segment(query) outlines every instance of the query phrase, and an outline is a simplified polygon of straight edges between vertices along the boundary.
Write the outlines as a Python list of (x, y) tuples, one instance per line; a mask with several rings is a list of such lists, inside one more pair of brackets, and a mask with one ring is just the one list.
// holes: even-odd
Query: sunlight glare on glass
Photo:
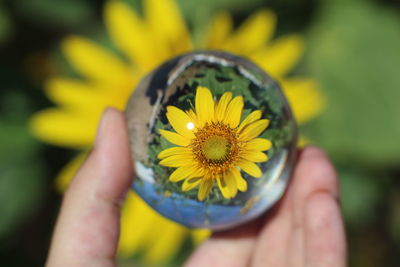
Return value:
[(188, 124), (187, 122), (187, 129), (192, 130), (194, 129), (194, 123), (193, 122), (189, 122)]

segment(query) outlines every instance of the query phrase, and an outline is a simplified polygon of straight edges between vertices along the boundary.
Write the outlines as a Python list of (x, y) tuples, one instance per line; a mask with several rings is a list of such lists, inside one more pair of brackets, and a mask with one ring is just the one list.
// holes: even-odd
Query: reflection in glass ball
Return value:
[(161, 214), (188, 227), (210, 228), (216, 230), (229, 228), (253, 219), (270, 207), (280, 198), (287, 184), (294, 161), (295, 149), (297, 138), (297, 128), (287, 102), (277, 84), (266, 74), (256, 66), (247, 60), (223, 52), (194, 52), (172, 59), (159, 67), (142, 80), (135, 90), (128, 103), (126, 112), (136, 176), (133, 185), (136, 192), (152, 207)]

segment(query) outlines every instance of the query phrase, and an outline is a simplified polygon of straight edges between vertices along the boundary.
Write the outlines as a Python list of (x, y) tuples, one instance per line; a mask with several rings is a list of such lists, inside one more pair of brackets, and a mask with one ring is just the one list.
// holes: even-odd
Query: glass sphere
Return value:
[(227, 53), (206, 51), (190, 53), (175, 58), (165, 63), (146, 76), (135, 89), (127, 105), (126, 111), (135, 175), (133, 187), (140, 197), (159, 213), (172, 220), (189, 227), (221, 230), (236, 226), (257, 217), (273, 205), (282, 195), (288, 182), (294, 162), (297, 134), (297, 127), (288, 103), (276, 82), (257, 66), (247, 60)]

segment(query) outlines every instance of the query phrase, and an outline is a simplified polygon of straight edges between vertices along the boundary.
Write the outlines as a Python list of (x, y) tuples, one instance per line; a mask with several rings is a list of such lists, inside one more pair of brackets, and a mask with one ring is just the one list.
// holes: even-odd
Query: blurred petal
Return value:
[(94, 139), (99, 118), (89, 117), (84, 117), (74, 112), (55, 108), (50, 108), (36, 113), (31, 118), (30, 123), (30, 127), (34, 135), (46, 142), (64, 147), (82, 148), (91, 146)]
[(135, 193), (131, 191), (128, 196), (122, 210), (121, 227), (121, 235), (118, 252), (119, 256), (126, 257), (130, 257), (140, 251), (145, 251), (145, 258), (153, 263), (166, 261), (169, 258), (177, 253), (181, 246), (184, 239), (188, 233), (187, 229), (175, 223), (164, 218), (153, 210)]
[(304, 136), (300, 136), (297, 143), (297, 147), (302, 148), (306, 146), (307, 145), (308, 145), (312, 144), (311, 140)]
[(208, 48), (209, 49), (220, 49), (220, 44), (224, 42), (224, 41), (228, 36), (232, 29), (232, 25), (233, 25), (232, 19), (229, 13), (225, 12), (221, 12), (217, 14), (217, 15), (213, 17), (209, 27), (208, 31), (205, 35), (204, 42), (204, 47)]
[(249, 53), (261, 47), (271, 38), (274, 31), (275, 31), (276, 17), (273, 12), (263, 9), (253, 14), (229, 37), (224, 44), (228, 50), (236, 53), (243, 54)]
[(280, 77), (286, 75), (298, 62), (304, 51), (304, 45), (302, 37), (298, 35), (293, 34), (282, 37), (275, 41), (269, 46), (261, 49), (255, 52), (250, 54), (250, 58), (258, 64), (273, 77)]
[(152, 210), (152, 209), (148, 207), (146, 203), (132, 191), (129, 193), (122, 209), (121, 226), (121, 232), (118, 251), (118, 254), (123, 257), (130, 257), (133, 253), (141, 250), (148, 246), (151, 241), (148, 237), (148, 234), (153, 232), (154, 227), (161, 227), (165, 226), (156, 219), (161, 217)]
[(185, 22), (175, 1), (173, 0), (165, 0), (161, 1), (157, 0), (148, 0), (143, 2), (147, 21), (157, 39), (158, 45), (171, 49), (169, 53), (178, 54), (191, 49), (191, 41)]
[(191, 237), (195, 245), (198, 245), (210, 237), (212, 232), (210, 230), (206, 229), (195, 229), (191, 231)]
[(68, 78), (55, 77), (48, 80), (45, 86), (47, 96), (54, 102), (72, 109), (85, 109), (85, 112), (95, 113), (100, 109), (101, 111), (107, 106), (111, 105), (118, 108), (123, 108), (125, 104), (119, 96), (114, 95), (114, 97), (108, 97), (107, 90), (98, 86), (74, 79)]
[(302, 78), (292, 78), (290, 79), (284, 80), (280, 83), (284, 89), (285, 94), (290, 104), (295, 117), (298, 123), (302, 124), (310, 120), (315, 117), (322, 112), (325, 105), (325, 99), (321, 92), (318, 88), (314, 80), (310, 79)]
[(129, 5), (120, 1), (109, 1), (105, 6), (105, 22), (111, 37), (114, 42), (132, 61), (138, 67), (145, 70), (149, 70), (166, 59), (166, 48), (162, 46), (158, 45), (157, 38), (151, 32), (149, 27), (145, 23)]
[(152, 241), (146, 252), (144, 256), (147, 262), (152, 263), (166, 262), (166, 261), (170, 260), (172, 256), (176, 255), (181, 248), (184, 240), (187, 236), (189, 232), (189, 230), (182, 226), (159, 216), (160, 217), (157, 221), (157, 227), (153, 228), (151, 233), (148, 233), (147, 238)]
[(96, 82), (103, 83), (112, 84), (116, 86), (120, 86), (122, 82), (129, 80), (131, 76), (130, 68), (126, 65), (113, 54), (99, 46), (99, 45), (85, 38), (76, 36), (71, 36), (62, 41), (62, 49), (67, 59), (77, 71)]

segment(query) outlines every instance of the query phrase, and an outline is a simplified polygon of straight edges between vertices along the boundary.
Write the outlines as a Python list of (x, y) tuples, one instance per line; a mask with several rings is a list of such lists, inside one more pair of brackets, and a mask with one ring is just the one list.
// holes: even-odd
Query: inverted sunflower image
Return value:
[(190, 109), (185, 112), (174, 106), (168, 106), (166, 115), (175, 132), (160, 129), (160, 133), (165, 139), (178, 146), (165, 149), (159, 153), (160, 165), (177, 168), (169, 177), (169, 181), (176, 182), (183, 180), (182, 190), (187, 191), (198, 187), (198, 197), (200, 201), (204, 200), (216, 183), (224, 198), (234, 198), (239, 190), (243, 192), (247, 190), (247, 182), (243, 179), (240, 170), (244, 171), (252, 177), (259, 178), (263, 172), (254, 162), (264, 162), (268, 160), (267, 154), (261, 152), (271, 148), (272, 144), (267, 138), (257, 138), (268, 126), (270, 120), (260, 119), (262, 114), (261, 110), (255, 110), (240, 123), (244, 104), (242, 95), (232, 99), (232, 92), (225, 92), (216, 103), (211, 92), (208, 88), (199, 86), (196, 91), (195, 104), (195, 110)]
[[(78, 155), (67, 164), (56, 179), (57, 190), (64, 192), (70, 181), (84, 160), (94, 141), (97, 125), (104, 109), (109, 105), (123, 110), (130, 95), (138, 82), (143, 76), (163, 62), (180, 54), (198, 49), (205, 50), (222, 50), (248, 58), (256, 63), (280, 83), (293, 111), (299, 125), (304, 124), (319, 114), (324, 106), (323, 98), (314, 81), (306, 77), (287, 77), (288, 73), (295, 67), (304, 51), (302, 36), (295, 34), (284, 35), (275, 40), (271, 40), (275, 29), (276, 17), (272, 11), (264, 9), (258, 10), (243, 22), (238, 28), (234, 30), (231, 15), (225, 12), (216, 13), (211, 20), (208, 30), (201, 35), (198, 43), (193, 43), (186, 24), (175, 1), (171, 0), (143, 0), (143, 16), (124, 1), (107, 1), (104, 8), (104, 22), (111, 40), (119, 54), (114, 53), (86, 37), (71, 35), (66, 37), (61, 43), (61, 50), (66, 60), (78, 75), (73, 77), (62, 73), (49, 78), (45, 84), (45, 93), (55, 106), (40, 111), (33, 115), (30, 121), (30, 127), (35, 136), (46, 143), (80, 151)], [(139, 252), (147, 262), (160, 263), (172, 258), (180, 249), (189, 236), (198, 243), (209, 235), (209, 231), (192, 231), (164, 218), (151, 209), (132, 191), (128, 196), (122, 211), (120, 244), (118, 251), (120, 256), (125, 258)]]

